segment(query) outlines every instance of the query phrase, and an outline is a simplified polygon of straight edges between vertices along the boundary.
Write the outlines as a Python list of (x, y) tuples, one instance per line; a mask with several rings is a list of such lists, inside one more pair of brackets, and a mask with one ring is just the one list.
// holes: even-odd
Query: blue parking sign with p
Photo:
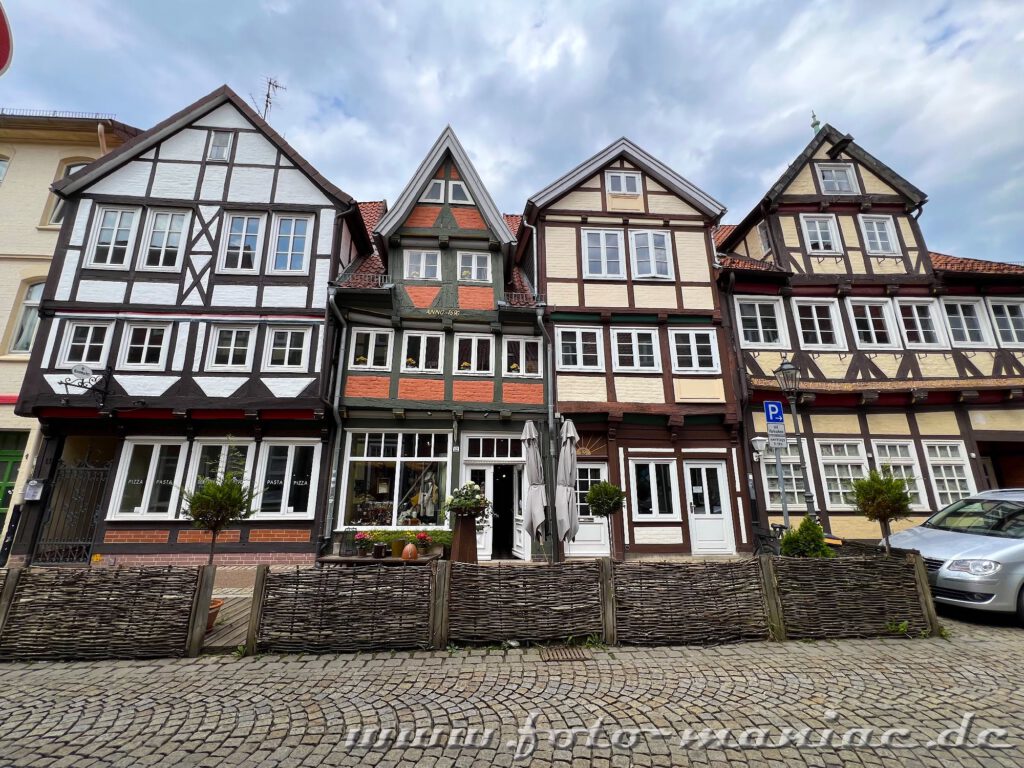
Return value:
[(765, 401), (763, 404), (767, 424), (778, 423), (784, 423), (784, 415), (783, 404), (779, 401)]

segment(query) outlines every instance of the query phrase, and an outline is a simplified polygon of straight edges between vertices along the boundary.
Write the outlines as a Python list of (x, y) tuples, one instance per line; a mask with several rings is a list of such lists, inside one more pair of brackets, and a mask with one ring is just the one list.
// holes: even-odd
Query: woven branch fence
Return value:
[(182, 567), (143, 567), (139, 568), (67, 569), (24, 569), (20, 574), (0, 637), (0, 659), (44, 660), (179, 657), (184, 655), (198, 578), (198, 569)]
[(614, 566), (614, 585), (617, 639), (619, 643), (652, 645), (675, 644), (711, 644), (768, 639), (769, 633), (759, 563), (754, 559), (734, 562), (678, 563), (643, 562), (619, 563)]
[(256, 646), (263, 651), (327, 653), (387, 648), (401, 649), (429, 647), (430, 641), (430, 613), (433, 569), (421, 567), (390, 568), (377, 565), (348, 568), (299, 569), (267, 573)]
[(454, 642), (497, 642), (508, 640), (535, 642), (573, 637), (579, 638), (602, 634), (600, 567), (597, 560), (546, 565), (476, 565), (452, 563), (448, 609), (448, 636)]
[(812, 639), (880, 636), (893, 633), (887, 627), (892, 623), (908, 622), (908, 633), (915, 636), (931, 629), (915, 576), (915, 562), (905, 557), (874, 556), (833, 559), (774, 558), (777, 586), (785, 623), (787, 637), (791, 639)]

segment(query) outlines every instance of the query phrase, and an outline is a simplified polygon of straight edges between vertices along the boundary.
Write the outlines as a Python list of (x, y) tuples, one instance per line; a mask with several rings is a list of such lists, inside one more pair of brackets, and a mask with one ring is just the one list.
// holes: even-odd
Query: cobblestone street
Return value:
[[(478, 766), (530, 764), (563, 766), (692, 765), (1021, 765), (1024, 761), (1024, 632), (1008, 625), (967, 623), (946, 619), (953, 638), (915, 641), (897, 639), (775, 644), (759, 643), (703, 649), (593, 649), (587, 661), (543, 661), (538, 649), (482, 650), (309, 657), (205, 657), (194, 661), (11, 664), (0, 666), (0, 766), (246, 766), (394, 765)], [(959, 728), (968, 714), (974, 713), (965, 741), (1013, 745), (1010, 749), (924, 746), (948, 728)], [(699, 740), (704, 729), (734, 728), (728, 746), (679, 743), (689, 728)], [(893, 734), (898, 748), (840, 745), (866, 743), (864, 728), (872, 728), (870, 743), (877, 745), (885, 729), (908, 729)], [(810, 746), (778, 746), (786, 728), (803, 729)], [(374, 730), (359, 731), (363, 726), (409, 728), (404, 745)], [(601, 719), (601, 729), (573, 737), (559, 729), (590, 728)], [(812, 746), (830, 738), (827, 728), (835, 731), (830, 747)], [(521, 735), (533, 718), (536, 736)], [(1004, 728), (1007, 732), (983, 735), (987, 728)], [(478, 729), (472, 736), (451, 729)]]

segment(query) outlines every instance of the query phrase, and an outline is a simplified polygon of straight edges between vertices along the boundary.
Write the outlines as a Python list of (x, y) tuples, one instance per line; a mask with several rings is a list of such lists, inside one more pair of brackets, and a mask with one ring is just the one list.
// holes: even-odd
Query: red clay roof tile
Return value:
[(966, 273), (1003, 274), (1024, 275), (1024, 266), (1007, 263), (960, 257), (930, 251), (929, 256), (932, 262), (933, 269), (937, 270)]

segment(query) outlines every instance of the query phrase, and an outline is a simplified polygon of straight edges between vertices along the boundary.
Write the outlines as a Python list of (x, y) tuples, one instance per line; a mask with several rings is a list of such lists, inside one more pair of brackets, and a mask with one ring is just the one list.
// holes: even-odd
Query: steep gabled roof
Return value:
[(949, 255), (930, 251), (929, 256), (934, 270), (941, 271), (964, 273), (976, 275), (990, 274), (1013, 275), (1024, 276), (1024, 266), (1002, 262), (997, 262)]
[(514, 237), (518, 238), (518, 234), (522, 223), (522, 216), (517, 214), (502, 214), (506, 223)]
[(354, 199), (320, 174), (282, 137), (242, 99), (228, 85), (224, 85), (149, 129), (72, 175), (53, 184), (53, 191), (62, 196), (68, 196), (124, 165), (177, 131), (202, 117), (225, 103), (230, 103), (237, 109), (274, 144), (328, 196), (344, 204), (354, 205)]
[(570, 191), (619, 157), (623, 157), (699, 210), (712, 218), (719, 218), (727, 209), (719, 202), (623, 136), (529, 198), (528, 205), (543, 208)]
[(718, 226), (713, 229), (713, 238), (715, 246), (717, 247), (721, 246), (732, 232), (736, 229), (736, 225), (728, 224), (729, 225), (724, 224)]
[(839, 144), (842, 151), (856, 160), (916, 205), (923, 204), (927, 199), (927, 195), (888, 166), (859, 146), (851, 136), (842, 134), (830, 124), (825, 124), (814, 136), (805, 148), (770, 189), (766, 195), (767, 200), (775, 200), (790, 184), (805, 164), (810, 161), (821, 146), (827, 141), (834, 145)]
[(488, 226), (502, 244), (511, 245), (516, 240), (478, 174), (468, 155), (451, 127), (447, 126), (427, 153), (410, 180), (396, 200), (393, 207), (385, 214), (373, 232), (386, 239), (402, 225), (417, 202), (421, 192), (446, 154), (450, 153), (463, 181), (469, 186), (470, 193)]

